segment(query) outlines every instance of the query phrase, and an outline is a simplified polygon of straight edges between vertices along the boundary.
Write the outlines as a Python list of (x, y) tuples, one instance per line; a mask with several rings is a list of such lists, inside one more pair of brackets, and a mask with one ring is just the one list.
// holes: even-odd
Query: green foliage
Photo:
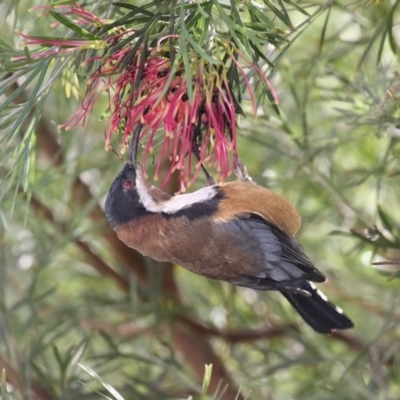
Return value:
[[(400, 265), (399, 105), (398, 26), (400, 19), (398, 1), (374, 2), (291, 1), (215, 2), (131, 2), (122, 4), (102, 1), (86, 2), (88, 7), (122, 22), (132, 21), (144, 27), (152, 21), (162, 22), (149, 40), (157, 40), (171, 21), (179, 25), (186, 10), (198, 10), (198, 20), (189, 20), (181, 31), (195, 32), (197, 46), (189, 40), (185, 44), (205, 58), (206, 27), (212, 17), (219, 20), (222, 34), (230, 34), (248, 55), (255, 56), (265, 72), (273, 66), (270, 77), (279, 95), (280, 116), (273, 112), (268, 100), (258, 97), (259, 111), (256, 119), (248, 115), (240, 120), (239, 152), (255, 181), (286, 196), (297, 206), (304, 221), (299, 237), (308, 256), (330, 279), (321, 289), (351, 316), (356, 325), (353, 331), (326, 337), (312, 332), (293, 312), (289, 305), (276, 293), (260, 293), (211, 281), (183, 270), (142, 258), (120, 246), (108, 230), (100, 205), (122, 163), (110, 152), (103, 152), (104, 123), (99, 115), (106, 107), (106, 99), (88, 120), (84, 130), (60, 131), (56, 127), (66, 121), (78, 107), (85, 88), (82, 84), (90, 72), (80, 67), (81, 56), (46, 60), (29, 60), (30, 51), (21, 46), (15, 28), (31, 35), (64, 37), (65, 26), (50, 30), (51, 17), (36, 23), (35, 14), (26, 11), (39, 1), (21, 0), (0, 3), (0, 88), (1, 102), (0, 127), (0, 369), (4, 369), (0, 391), (2, 399), (234, 399), (239, 389), (246, 399), (371, 399), (394, 400), (400, 398), (399, 353), (400, 333), (398, 309)], [(68, 28), (89, 40), (100, 32), (80, 32), (75, 25)], [(17, 55), (28, 55), (27, 62), (10, 62)], [(167, 4), (178, 12), (168, 14), (162, 7)], [(205, 30), (190, 30), (201, 20)], [(63, 25), (70, 24), (59, 14), (55, 18)], [(245, 98), (243, 111), (250, 108)], [(229, 26), (227, 15), (235, 22)]]

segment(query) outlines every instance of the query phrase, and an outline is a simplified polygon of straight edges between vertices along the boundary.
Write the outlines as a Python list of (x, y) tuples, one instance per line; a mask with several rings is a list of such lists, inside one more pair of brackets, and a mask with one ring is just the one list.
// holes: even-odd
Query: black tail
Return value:
[(310, 297), (305, 296), (300, 294), (296, 294), (289, 291), (281, 291), (281, 292), (307, 323), (317, 332), (330, 334), (333, 331), (339, 329), (347, 329), (353, 327), (353, 322), (344, 314), (342, 310), (327, 300), (325, 296), (320, 292), (311, 284), (306, 283), (301, 288), (311, 293)]

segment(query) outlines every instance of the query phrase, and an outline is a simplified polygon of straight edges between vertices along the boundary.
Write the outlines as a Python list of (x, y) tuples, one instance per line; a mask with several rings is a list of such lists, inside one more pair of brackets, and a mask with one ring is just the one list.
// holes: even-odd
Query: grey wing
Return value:
[[(251, 252), (254, 256), (256, 267), (252, 269), (252, 273), (248, 273), (234, 279), (231, 283), (241, 286), (249, 287), (260, 290), (286, 290), (296, 292), (300, 294), (309, 295), (307, 291), (305, 291), (301, 288), (305, 281), (323, 282), (326, 278), (313, 265), (303, 252), (299, 244), (290, 238), (279, 229), (256, 214), (250, 214), (250, 216), (236, 219), (229, 222), (229, 229), (235, 236), (240, 238), (239, 246), (245, 251)], [(249, 271), (246, 266), (242, 266), (244, 271)]]

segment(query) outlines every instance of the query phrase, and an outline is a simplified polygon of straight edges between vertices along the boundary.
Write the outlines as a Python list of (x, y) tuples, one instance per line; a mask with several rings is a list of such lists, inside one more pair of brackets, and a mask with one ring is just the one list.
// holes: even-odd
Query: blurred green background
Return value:
[[(177, 266), (156, 263), (123, 246), (108, 227), (102, 209), (106, 194), (122, 163), (114, 153), (104, 151), (105, 122), (98, 119), (105, 106), (91, 116), (84, 128), (65, 131), (57, 129), (76, 111), (85, 89), (67, 63), (47, 75), (33, 101), (31, 96), (39, 77), (24, 85), (28, 71), (21, 66), (10, 70), (9, 61), (16, 50), (21, 51), (21, 38), (13, 31), (17, 28), (28, 34), (52, 35), (51, 18), (40, 19), (27, 9), (48, 1), (4, 0), (0, 5), (0, 104), (18, 92), (0, 115), (0, 338), (1, 399), (244, 399), (293, 400), (310, 399), (348, 399), (395, 400), (400, 398), (400, 314), (397, 309), (400, 298), (400, 175), (399, 72), (400, 14), (397, 1), (298, 1), (311, 17), (299, 13), (290, 2), (275, 1), (276, 8), (285, 8), (297, 29), (288, 33), (289, 44), (279, 49), (267, 49), (277, 67), (269, 76), (280, 98), (280, 117), (266, 104), (260, 104), (258, 115), (240, 118), (239, 152), (254, 180), (284, 196), (297, 206), (304, 222), (299, 238), (308, 256), (330, 279), (319, 287), (354, 320), (355, 330), (325, 336), (313, 332), (279, 294), (242, 289), (194, 275)], [(113, 10), (109, 1), (87, 1), (87, 8)], [(26, 111), (20, 129), (12, 131), (12, 124)], [(213, 364), (212, 373), (203, 380), (205, 364)], [(205, 183), (198, 179), (197, 188)]]

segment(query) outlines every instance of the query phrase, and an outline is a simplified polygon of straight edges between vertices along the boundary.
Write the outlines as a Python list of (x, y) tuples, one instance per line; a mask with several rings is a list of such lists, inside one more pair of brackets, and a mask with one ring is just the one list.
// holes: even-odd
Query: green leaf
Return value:
[[(172, 0), (156, 0), (139, 7), (134, 7), (134, 10), (101, 29), (99, 33), (100, 35), (106, 33), (115, 28), (127, 24), (132, 21), (134, 17), (140, 13), (143, 13), (149, 17), (149, 19), (146, 26), (148, 27), (155, 22), (158, 22), (158, 18), (165, 8), (166, 9), (169, 5)], [(156, 14), (146, 10), (153, 7), (158, 11)], [(118, 2), (114, 4), (120, 7), (126, 7), (126, 3), (120, 3)], [(146, 28), (143, 26), (142, 30)]]
[(75, 24), (69, 19), (64, 16), (63, 15), (51, 10), (49, 10), (49, 14), (55, 19), (65, 26), (73, 31), (82, 37), (86, 38), (90, 40), (95, 40), (100, 39), (86, 30)]
[(197, 44), (197, 43), (186, 29), (184, 25), (183, 27), (180, 28), (184, 30), (181, 32), (181, 36), (189, 42), (194, 50), (204, 59), (209, 63), (216, 65), (220, 62), (211, 56)]
[(118, 400), (124, 400), (124, 399), (112, 386), (101, 379), (101, 378), (94, 370), (87, 366), (81, 363), (78, 364), (79, 367), (96, 381), (102, 385), (113, 398), (113, 399)]
[[(358, 71), (360, 69), (370, 51), (375, 41), (384, 30), (385, 32), (386, 26), (386, 21), (384, 21), (375, 29), (374, 33), (363, 51), (361, 56), (358, 62), (357, 67)], [(383, 47), (382, 41), (381, 43), (381, 47)], [(379, 57), (378, 60), (379, 62)]]
[(212, 375), (212, 364), (207, 365), (206, 363), (205, 367), (205, 371), (203, 380), (202, 389), (200, 397), (200, 400), (205, 400), (207, 395), (207, 393), (210, 383)]
[[(39, 64), (39, 66), (32, 68), (32, 72), (27, 76), (25, 81), (20, 85), (19, 85), (17, 89), (13, 91), (13, 93), (9, 95), (5, 101), (0, 105), (0, 113), (1, 113), (12, 103), (22, 94), (27, 87), (35, 78), (42, 70), (42, 69)], [(8, 87), (6, 87), (0, 91), (0, 95), (4, 94)], [(28, 68), (27, 73), (29, 70)]]
[(1, 396), (0, 397), (5, 400), (9, 399), (7, 387), (7, 381), (6, 376), (7, 378), (6, 369), (4, 368), (2, 368), (1, 373), (1, 393), (0, 391)]
[(388, 21), (386, 30), (387, 30), (389, 42), (391, 48), (394, 54), (397, 54), (397, 50), (398, 46), (395, 39), (393, 35), (393, 25), (394, 13), (400, 2), (399, 0), (397, 0), (395, 4), (392, 7), (390, 11), (387, 19)]
[(147, 9), (149, 6), (149, 4), (142, 6), (141, 7), (126, 3), (116, 2), (114, 2), (113, 5), (117, 7), (129, 9), (135, 11), (134, 15), (142, 13), (150, 17), (153, 17), (154, 13), (147, 11)]
[(301, 7), (297, 4), (294, 2), (290, 0), (282, 0), (286, 3), (292, 6), (298, 10), (296, 11), (298, 11), (303, 14), (307, 16), (308, 17), (310, 17), (310, 15), (305, 9)]
[(318, 50), (320, 54), (322, 52), (322, 48), (325, 40), (326, 32), (330, 16), (330, 14), (331, 8), (328, 8), (327, 14), (325, 19), (321, 35), (319, 43), (319, 45)]
[(389, 216), (384, 212), (382, 206), (380, 205), (379, 204), (377, 208), (378, 214), (383, 225), (385, 229), (386, 229), (393, 235), (395, 235), (397, 233), (397, 229), (396, 231), (393, 226)]
[(264, 4), (274, 13), (277, 18), (281, 20), (284, 24), (288, 26), (290, 29), (295, 30), (295, 28), (292, 23), (284, 7), (283, 8), (284, 11), (282, 12), (269, 0), (263, 0)]
[[(20, 125), (30, 111), (32, 106), (36, 101), (37, 94), (39, 91), (45, 78), (47, 71), (52, 60), (52, 56), (50, 59), (44, 60), (39, 65), (32, 78), (28, 80), (31, 81), (39, 73), (38, 79), (28, 98), (28, 99), (24, 106), (23, 110), (17, 119), (13, 124), (12, 131), (17, 131)], [(26, 87), (25, 82), (6, 100), (9, 102), (10, 98), (15, 99), (15, 92), (19, 91), (20, 87)], [(0, 107), (0, 113), (2, 108)]]
[(236, 45), (240, 50), (247, 58), (251, 59), (251, 49), (246, 49), (245, 45), (240, 39), (236, 33), (236, 30), (237, 24), (234, 23), (231, 18), (228, 17), (222, 7), (218, 2), (215, 7), (218, 9), (220, 18), (221, 18), (228, 28), (230, 34), (231, 34), (232, 38)]
[[(267, 28), (271, 29), (275, 28), (275, 24), (273, 22), (266, 14), (261, 11), (250, 2), (247, 2), (245, 5), (248, 10), (250, 15), (255, 19), (261, 23), (265, 25), (263, 30), (264, 32)], [(262, 31), (262, 29), (259, 30)]]

